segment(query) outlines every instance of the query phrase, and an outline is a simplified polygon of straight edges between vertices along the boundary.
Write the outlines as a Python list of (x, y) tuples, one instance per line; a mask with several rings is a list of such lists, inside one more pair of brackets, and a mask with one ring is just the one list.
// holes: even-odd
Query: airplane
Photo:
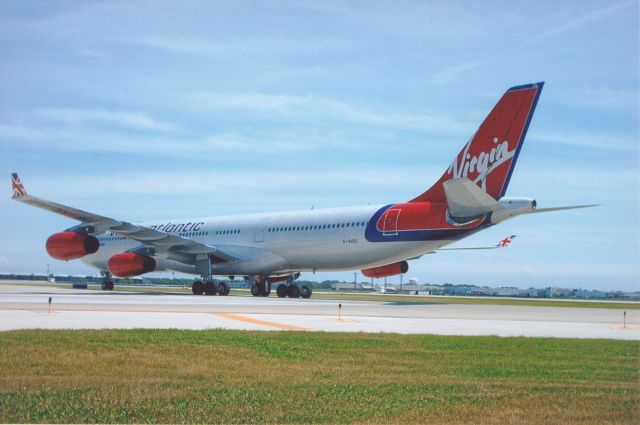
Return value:
[[(147, 222), (137, 224), (92, 213), (29, 195), (17, 174), (12, 174), (13, 200), (63, 215), (80, 223), (49, 237), (46, 243), (47, 254), (58, 260), (78, 259), (102, 273), (102, 289), (113, 290), (113, 276), (127, 277), (162, 271), (176, 271), (200, 276), (192, 285), (193, 295), (228, 295), (230, 290), (228, 282), (215, 280), (215, 276), (241, 276), (253, 281), (250, 292), (255, 296), (269, 297), (273, 283), (278, 297), (309, 298), (313, 293), (309, 286), (295, 284), (301, 272), (360, 270), (367, 277), (377, 278), (406, 273), (409, 267), (408, 261), (442, 250), (473, 249), (479, 248), (444, 248), (453, 243), (517, 216), (526, 214), (591, 207), (595, 205), (581, 205), (538, 209), (535, 199), (506, 197), (506, 192), (544, 83), (540, 82), (508, 88), (472, 137), (463, 147), (436, 183), (413, 199), (385, 205), (310, 210)], [(507, 246), (514, 235), (497, 244)]]

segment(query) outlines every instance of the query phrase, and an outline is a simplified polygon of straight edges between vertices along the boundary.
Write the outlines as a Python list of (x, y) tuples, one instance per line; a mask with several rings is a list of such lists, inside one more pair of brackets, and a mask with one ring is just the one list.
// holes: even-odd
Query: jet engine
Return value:
[(377, 278), (391, 276), (406, 273), (408, 270), (408, 265), (407, 261), (403, 261), (394, 263), (387, 265), (365, 269), (360, 270), (364, 276), (372, 278)]
[(49, 237), (46, 242), (46, 249), (49, 255), (54, 258), (60, 260), (73, 260), (97, 252), (100, 245), (98, 240), (93, 236), (70, 231), (55, 233)]
[(120, 277), (126, 277), (139, 275), (154, 271), (156, 267), (156, 260), (152, 257), (129, 252), (116, 254), (108, 260), (108, 269), (112, 275)]

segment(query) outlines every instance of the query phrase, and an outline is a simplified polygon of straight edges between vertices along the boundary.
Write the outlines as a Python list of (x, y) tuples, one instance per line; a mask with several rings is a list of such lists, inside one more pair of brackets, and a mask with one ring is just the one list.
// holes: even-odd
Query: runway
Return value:
[[(211, 297), (180, 294), (165, 294), (134, 292), (110, 292), (53, 288), (45, 285), (4, 285), (0, 286), (0, 330), (33, 329), (117, 329), (148, 328), (207, 329), (214, 328), (258, 330), (338, 331), (343, 332), (384, 332), (410, 334), (525, 336), (530, 337), (596, 338), (640, 340), (640, 310), (627, 310), (626, 327), (623, 327), (623, 309), (511, 306), (504, 305), (420, 303), (324, 300), (320, 298), (302, 299), (289, 299), (235, 296)], [(52, 301), (50, 313), (48, 301), (50, 296)], [(337, 304), (342, 304), (340, 316)]]

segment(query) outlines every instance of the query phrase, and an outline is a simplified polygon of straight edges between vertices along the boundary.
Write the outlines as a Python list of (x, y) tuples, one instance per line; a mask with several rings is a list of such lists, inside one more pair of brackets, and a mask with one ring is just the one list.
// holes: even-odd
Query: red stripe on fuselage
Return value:
[(442, 229), (463, 229), (476, 227), (482, 223), (482, 219), (475, 220), (469, 223), (462, 225), (451, 224), (447, 219), (447, 205), (443, 203), (419, 202), (405, 203), (392, 205), (379, 217), (376, 227), (379, 232), (386, 233), (394, 233), (400, 231), (429, 230)]

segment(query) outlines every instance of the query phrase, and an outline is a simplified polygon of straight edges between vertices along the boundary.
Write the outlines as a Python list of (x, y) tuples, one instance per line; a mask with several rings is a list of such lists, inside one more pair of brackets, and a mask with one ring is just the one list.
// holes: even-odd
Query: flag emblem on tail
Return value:
[(517, 235), (511, 235), (500, 241), (496, 246), (499, 247), (507, 247), (512, 241), (516, 236)]
[(24, 196), (27, 194), (22, 183), (21, 182), (19, 177), (17, 173), (12, 173), (12, 191), (13, 193), (12, 197), (15, 198), (19, 197)]

